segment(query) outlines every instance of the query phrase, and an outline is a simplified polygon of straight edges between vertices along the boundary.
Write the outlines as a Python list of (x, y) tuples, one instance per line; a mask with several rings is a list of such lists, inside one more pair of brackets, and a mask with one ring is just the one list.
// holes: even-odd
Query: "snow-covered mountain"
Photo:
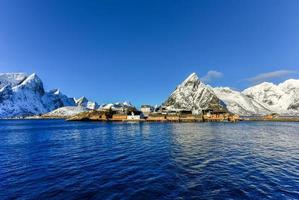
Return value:
[(58, 90), (54, 90), (49, 92), (45, 92), (42, 81), (36, 74), (32, 74), (28, 77), (26, 74), (20, 73), (13, 74), (12, 72), (8, 74), (1, 74), (0, 77), (1, 86), (0, 93), (0, 117), (17, 117), (35, 115), (48, 112), (59, 107), (66, 106), (72, 106), (76, 103), (71, 99), (62, 94)]
[(219, 110), (226, 110), (226, 105), (219, 99), (211, 88), (199, 80), (198, 76), (194, 73), (193, 73), (179, 85), (177, 87), (167, 100), (161, 105), (168, 110), (187, 110), (191, 111), (196, 114), (196, 113), (200, 113), (204, 110), (208, 109)]
[(299, 80), (289, 79), (284, 82), (277, 85), (271, 83), (265, 82), (249, 88), (245, 89), (242, 93), (249, 97), (254, 99), (259, 102), (270, 110), (274, 113), (285, 115), (299, 115)]
[(85, 107), (91, 109), (97, 109), (99, 107), (97, 103), (89, 100), (85, 97), (84, 96), (78, 99), (74, 99), (77, 106)]
[(23, 73), (5, 73), (0, 75), (0, 118), (21, 117), (44, 114), (54, 110), (61, 107), (68, 106), (75, 106), (77, 105), (74, 98), (70, 98), (60, 92), (61, 91), (56, 89), (48, 92), (45, 92), (42, 81), (36, 74), (32, 74), (29, 76)]
[(106, 104), (102, 104), (99, 108), (99, 110), (106, 110), (111, 109), (115, 111), (126, 109), (136, 109), (134, 105), (129, 102), (126, 101), (124, 102), (110, 103)]
[(9, 86), (13, 87), (19, 84), (27, 78), (27, 75), (23, 73), (4, 73), (0, 74), (0, 89), (4, 87), (5, 86), (9, 85)]
[(227, 105), (227, 109), (231, 112), (240, 115), (245, 116), (258, 115), (262, 115), (269, 114), (272, 112), (268, 108), (260, 103), (254, 99), (247, 96), (238, 91), (233, 90), (227, 87), (214, 87), (213, 90), (217, 96), (219, 98)]
[(201, 110), (206, 109), (222, 110), (227, 108), (227, 110), (233, 113), (244, 116), (257, 115), (264, 115), (272, 113), (277, 113), (283, 115), (299, 115), (299, 80), (291, 79), (277, 85), (266, 82), (246, 89), (242, 92), (236, 91), (226, 87), (216, 87), (214, 88), (205, 84), (199, 80), (198, 76), (193, 72), (186, 80), (182, 82), (170, 96), (162, 105), (168, 110), (178, 110), (182, 109), (187, 110), (191, 110), (195, 113), (199, 113)]
[[(182, 82), (162, 105), (162, 107), (168, 110), (189, 110), (195, 113), (200, 113), (203, 109), (226, 110), (241, 115), (263, 115), (271, 113), (277, 113), (283, 115), (299, 115), (299, 80), (290, 79), (277, 85), (266, 82), (246, 89), (242, 92), (236, 91), (226, 87), (219, 87), (213, 88), (201, 82), (196, 74), (192, 73), (186, 80)], [(16, 117), (20, 117), (44, 114), (53, 111), (53, 115), (59, 113), (65, 114), (85, 111), (85, 109), (111, 109), (117, 111), (132, 109), (136, 109), (135, 106), (128, 102), (104, 104), (100, 106), (95, 102), (90, 101), (84, 97), (77, 99), (68, 97), (62, 93), (57, 89), (45, 92), (42, 81), (36, 74), (27, 75), (23, 73), (5, 73), (0, 75), (0, 118)], [(66, 108), (58, 109), (62, 107)]]
[(74, 98), (70, 98), (65, 95), (58, 89), (54, 89), (50, 91), (45, 93), (46, 94), (42, 97), (43, 103), (47, 105), (48, 109), (49, 110), (51, 111), (58, 108), (65, 106), (76, 106), (76, 101), (75, 103)]

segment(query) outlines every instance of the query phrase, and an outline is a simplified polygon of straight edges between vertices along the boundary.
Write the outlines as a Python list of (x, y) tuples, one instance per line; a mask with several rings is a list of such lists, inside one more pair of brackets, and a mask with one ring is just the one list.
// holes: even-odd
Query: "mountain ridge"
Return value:
[[(170, 111), (188, 110), (195, 114), (200, 114), (202, 110), (213, 109), (223, 111), (228, 111), (243, 116), (264, 115), (273, 113), (277, 113), (281, 115), (299, 115), (299, 80), (295, 79), (289, 79), (277, 84), (265, 82), (247, 88), (242, 91), (237, 91), (227, 87), (214, 87), (204, 84), (199, 78), (196, 73), (191, 73), (186, 79), (182, 81), (162, 104), (161, 106)], [(124, 107), (134, 107), (131, 103), (127, 102), (122, 103), (106, 104), (99, 105), (95, 102), (89, 100), (83, 96), (78, 99), (69, 97), (65, 95), (58, 89), (54, 89), (49, 91), (45, 91), (42, 80), (34, 73), (30, 75), (23, 73), (0, 73), (0, 118), (19, 117), (44, 114), (63, 107), (69, 107), (67, 108), (58, 110), (56, 113), (67, 113), (68, 110), (72, 112), (81, 110), (74, 107), (78, 106), (89, 109), (121, 109)]]
[(266, 82), (250, 87), (242, 91), (242, 93), (256, 100), (266, 107), (268, 107), (272, 112), (284, 115), (299, 115), (299, 80), (293, 79), (288, 79), (281, 83), (277, 84)]
[[(182, 83), (178, 85), (168, 98), (162, 105), (168, 110), (185, 109), (199, 112), (204, 109), (208, 109), (211, 107), (200, 103), (203, 97), (214, 98), (213, 103), (221, 109), (221, 102), (223, 102), (228, 111), (239, 115), (246, 116), (265, 115), (273, 113), (277, 113), (283, 115), (299, 115), (299, 80), (293, 79), (289, 79), (276, 85), (276, 84), (268, 82), (264, 82), (241, 91), (237, 91), (227, 87), (214, 87), (207, 85), (200, 81), (196, 73), (191, 73)], [(195, 97), (196, 102), (191, 100)], [(206, 103), (210, 100), (206, 99)], [(188, 85), (192, 87), (191, 90)]]

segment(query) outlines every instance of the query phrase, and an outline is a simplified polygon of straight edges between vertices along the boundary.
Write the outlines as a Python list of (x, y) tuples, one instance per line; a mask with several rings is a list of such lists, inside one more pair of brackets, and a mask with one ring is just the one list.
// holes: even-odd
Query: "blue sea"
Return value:
[(206, 123), (116, 123), (94, 122), (66, 122), (62, 120), (0, 120), (0, 199), (101, 199), (155, 199), (279, 199), (299, 199), (299, 123), (275, 122)]

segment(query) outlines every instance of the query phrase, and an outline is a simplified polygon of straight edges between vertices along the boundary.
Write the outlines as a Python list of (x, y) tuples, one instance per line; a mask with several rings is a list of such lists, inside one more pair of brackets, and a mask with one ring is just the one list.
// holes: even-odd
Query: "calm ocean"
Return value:
[(0, 199), (119, 199), (267, 199), (299, 199), (299, 123), (252, 122), (228, 123), (114, 123), (92, 122), (66, 122), (62, 120), (0, 120)]

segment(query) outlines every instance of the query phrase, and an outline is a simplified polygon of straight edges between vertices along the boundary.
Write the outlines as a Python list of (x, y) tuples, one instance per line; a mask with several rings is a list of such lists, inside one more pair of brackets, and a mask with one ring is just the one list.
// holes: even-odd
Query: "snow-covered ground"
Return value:
[(71, 116), (90, 110), (88, 108), (80, 106), (65, 106), (67, 107), (62, 107), (52, 111), (43, 115), (43, 117), (47, 117), (64, 118), (71, 117)]

